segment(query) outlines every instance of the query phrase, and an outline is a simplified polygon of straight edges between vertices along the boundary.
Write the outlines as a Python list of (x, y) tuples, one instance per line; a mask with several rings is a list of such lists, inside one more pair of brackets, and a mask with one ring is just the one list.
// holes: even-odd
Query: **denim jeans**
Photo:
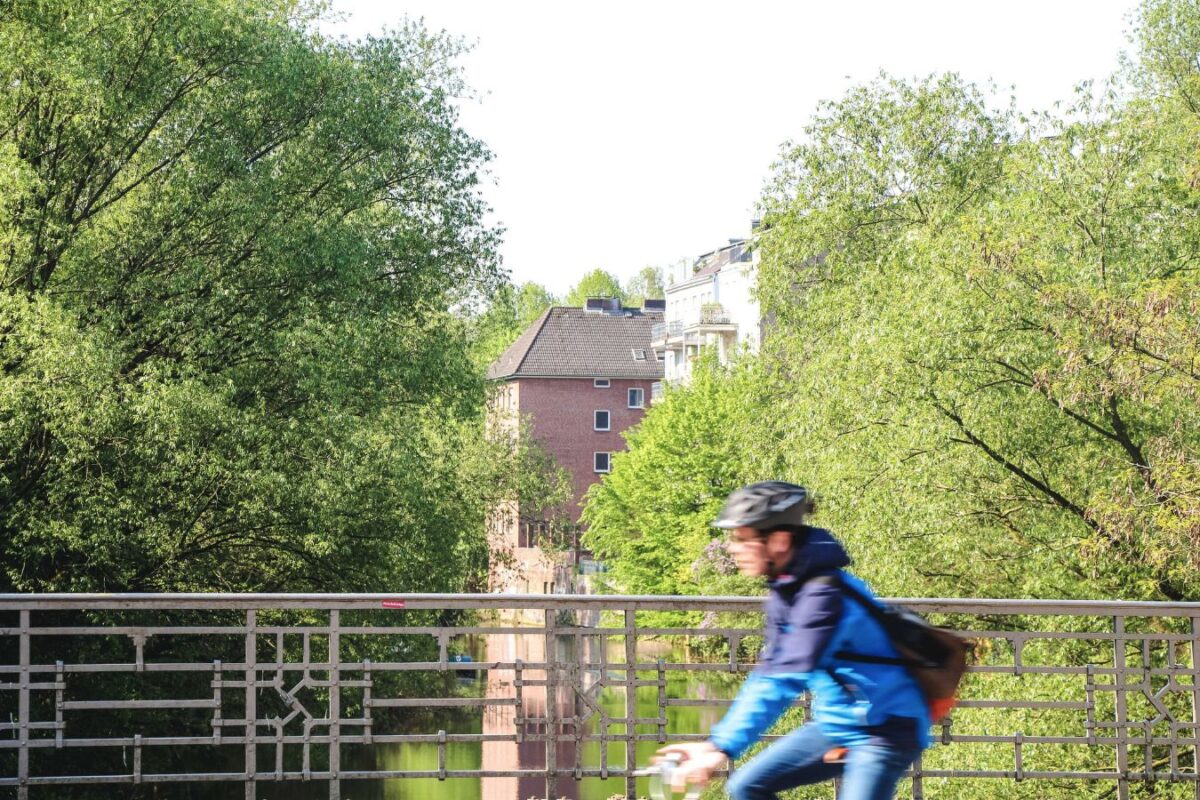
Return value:
[(825, 753), (836, 747), (815, 725), (809, 723), (774, 743), (744, 766), (736, 770), (725, 786), (731, 800), (775, 800), (777, 793), (801, 785), (810, 784), (841, 777), (839, 800), (891, 800), (898, 782), (908, 767), (920, 754), (920, 749), (909, 745), (868, 744), (851, 747), (843, 763), (824, 763)]

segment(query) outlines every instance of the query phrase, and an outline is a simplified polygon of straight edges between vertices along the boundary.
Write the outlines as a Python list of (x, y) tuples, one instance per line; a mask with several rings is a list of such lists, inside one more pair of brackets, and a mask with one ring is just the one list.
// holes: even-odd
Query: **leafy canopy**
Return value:
[[(694, 591), (704, 583), (679, 568), (698, 548), (698, 508), (669, 503), (661, 493), (724, 491), (732, 478), (786, 477), (817, 489), (824, 523), (846, 539), (861, 571), (885, 594), (1186, 599), (1200, 598), (1200, 433), (1195, 362), (1200, 348), (1200, 225), (1198, 65), (1195, 3), (1153, 0), (1142, 5), (1135, 34), (1142, 56), (1102, 91), (1081, 86), (1074, 107), (1026, 120), (952, 74), (911, 82), (883, 76), (821, 106), (800, 142), (786, 146), (764, 194), (758, 293), (770, 326), (757, 369), (765, 388), (731, 408), (701, 383), (654, 407), (586, 509), (596, 546), (613, 557), (613, 577), (641, 591)], [(732, 438), (770, 471), (730, 467), (721, 454), (690, 463), (688, 489), (659, 487), (646, 463), (664, 469), (698, 451), (697, 423), (677, 417), (683, 398), (705, 396), (723, 421), (703, 435)]]
[(583, 307), (588, 297), (606, 297), (619, 298), (624, 302), (626, 296), (618, 277), (600, 268), (596, 268), (584, 275), (565, 297), (566, 306)]
[(55, 0), (8, 4), (0, 16), (0, 171), (6, 188), (0, 207), (0, 582), (6, 590), (347, 589), (450, 590), (479, 565), (483, 509), (495, 494), (508, 491), (504, 457), (487, 451), (481, 434), (482, 379), (469, 357), (470, 331), (453, 309), (489, 294), (502, 283), (495, 256), (496, 232), (486, 227), (476, 181), (488, 151), (459, 127), (452, 99), (466, 91), (455, 64), (462, 45), (414, 24), (362, 41), (332, 41), (317, 35), (309, 7), (282, 0), (168, 2), (164, 0)]
[(766, 454), (756, 448), (761, 418), (755, 410), (769, 404), (764, 376), (752, 362), (740, 362), (729, 368), (720, 366), (710, 351), (695, 365), (690, 385), (668, 389), (662, 401), (656, 401), (641, 423), (625, 432), (628, 450), (614, 454), (612, 472), (589, 490), (583, 515), (586, 545), (610, 567), (606, 576), (610, 587), (633, 593), (695, 594), (701, 591), (724, 593), (734, 584), (745, 591), (750, 585), (730, 581), (720, 544), (711, 547), (713, 530), (709, 526), (730, 491), (747, 482), (777, 473), (784, 466), (775, 453)]
[(628, 281), (625, 291), (626, 304), (630, 306), (641, 306), (646, 299), (665, 299), (665, 280), (663, 267), (648, 266), (640, 270)]
[(557, 298), (542, 285), (529, 281), (516, 287), (506, 281), (490, 299), (483, 311), (475, 318), (473, 327), (474, 339), (473, 356), (479, 366), (484, 369), (503, 353), (544, 311), (558, 303)]

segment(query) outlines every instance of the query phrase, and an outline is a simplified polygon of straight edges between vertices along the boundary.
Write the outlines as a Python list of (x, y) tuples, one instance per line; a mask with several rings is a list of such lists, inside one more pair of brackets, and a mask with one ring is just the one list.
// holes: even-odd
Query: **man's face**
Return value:
[(751, 577), (770, 577), (786, 566), (791, 555), (791, 534), (786, 531), (774, 531), (765, 535), (751, 527), (739, 527), (730, 532), (729, 550), (741, 574)]

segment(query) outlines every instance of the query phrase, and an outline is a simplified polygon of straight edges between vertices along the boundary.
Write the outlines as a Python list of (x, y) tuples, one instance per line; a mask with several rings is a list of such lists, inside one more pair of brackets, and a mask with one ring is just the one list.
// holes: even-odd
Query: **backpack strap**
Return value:
[[(808, 581), (839, 586), (844, 595), (857, 602), (880, 627), (884, 634), (890, 639), (886, 614), (878, 605), (856, 588), (843, 580), (840, 570), (814, 577)], [(846, 661), (903, 667), (911, 669), (928, 666), (920, 661), (908, 658), (880, 656), (856, 653), (845, 650), (838, 650), (833, 656)]]

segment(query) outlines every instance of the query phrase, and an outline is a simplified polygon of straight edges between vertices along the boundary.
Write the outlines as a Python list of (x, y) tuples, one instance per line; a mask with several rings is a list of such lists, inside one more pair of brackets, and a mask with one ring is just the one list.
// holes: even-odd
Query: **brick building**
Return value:
[[(570, 523), (578, 522), (583, 494), (610, 469), (612, 453), (624, 449), (621, 432), (641, 420), (650, 401), (652, 385), (663, 377), (663, 365), (651, 347), (651, 326), (662, 321), (663, 301), (649, 301), (640, 309), (623, 308), (616, 299), (592, 298), (584, 308), (551, 307), (534, 323), (489, 367), (488, 378), (495, 383), (490, 411), (492, 425), (515, 427), (521, 417), (528, 419), (531, 433), (572, 477), (573, 498), (564, 512)], [(503, 550), (510, 566), (493, 572), (493, 586), (499, 590), (540, 592), (566, 589), (566, 573), (554, 566), (527, 533), (539, 521), (514, 504), (494, 511), (489, 528), (494, 551)]]

